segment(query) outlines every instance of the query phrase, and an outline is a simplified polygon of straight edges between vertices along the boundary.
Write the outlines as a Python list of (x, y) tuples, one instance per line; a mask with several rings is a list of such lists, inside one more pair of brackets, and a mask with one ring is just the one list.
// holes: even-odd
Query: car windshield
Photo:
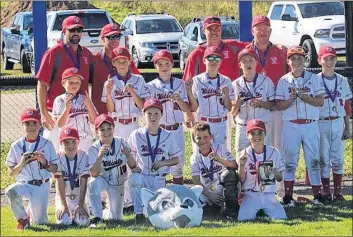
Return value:
[(152, 19), (148, 20), (140, 20), (136, 21), (136, 30), (137, 34), (147, 34), (151, 33), (170, 32), (182, 32), (181, 28), (178, 24), (175, 19)]
[(103, 13), (92, 12), (90, 13), (80, 13), (74, 14), (76, 13), (71, 14), (59, 15), (56, 19), (54, 24), (53, 31), (61, 31), (62, 29), (62, 23), (65, 18), (72, 15), (77, 16), (81, 19), (86, 30), (87, 29), (100, 29), (105, 25), (109, 23), (110, 23), (107, 17), (106, 13), (102, 12)]
[(301, 13), (303, 17), (304, 18), (308, 18), (324, 16), (331, 15), (344, 15), (344, 8), (342, 3), (338, 2), (319, 2), (317, 3), (308, 3), (298, 4)]
[[(222, 33), (221, 38), (224, 39), (239, 39), (239, 28), (237, 24), (226, 24), (222, 25)], [(206, 38), (205, 34), (202, 31), (201, 33), (201, 39), (205, 40)]]

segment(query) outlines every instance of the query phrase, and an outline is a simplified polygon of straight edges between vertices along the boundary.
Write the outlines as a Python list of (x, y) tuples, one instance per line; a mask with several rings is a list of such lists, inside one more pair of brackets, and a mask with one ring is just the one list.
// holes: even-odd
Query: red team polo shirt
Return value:
[[(219, 46), (223, 54), (223, 59), (219, 71), (219, 73), (228, 77), (229, 77), (232, 81), (239, 77), (240, 73), (240, 69), (238, 63), (238, 52), (244, 48), (249, 44), (245, 43), (234, 40), (222, 40)], [(204, 53), (207, 47), (207, 44), (202, 44), (192, 51), (188, 57), (186, 67), (184, 71), (183, 80), (186, 80), (206, 71), (206, 67), (204, 63), (203, 64), (203, 59)]]
[[(260, 56), (256, 71), (258, 72), (256, 73), (263, 73), (271, 79), (275, 87), (277, 87), (277, 84), (280, 78), (288, 72), (288, 66), (286, 62), (286, 54), (285, 50), (279, 48), (271, 43), (266, 53), (266, 59), (264, 60), (264, 57), (265, 52), (261, 50), (258, 50), (258, 56)], [(252, 43), (246, 46), (249, 48), (255, 51), (256, 52), (254, 48), (254, 44)], [(265, 61), (265, 65), (263, 68), (260, 62), (260, 59)]]
[[(92, 86), (92, 93), (91, 97), (92, 101), (96, 108), (99, 114), (103, 114), (101, 113), (107, 114), (108, 112), (106, 106), (106, 104), (101, 101), (103, 88), (105, 81), (107, 80), (111, 70), (115, 72), (111, 63), (111, 59), (105, 56), (105, 57), (107, 64), (110, 68), (109, 70), (105, 63), (102, 56), (102, 51), (94, 55), (95, 64), (94, 70)], [(130, 66), (132, 74), (140, 74), (139, 70), (138, 70), (133, 62), (131, 62)]]
[[(47, 103), (47, 110), (51, 112), (52, 111), (54, 99), (61, 94), (65, 93), (65, 90), (62, 85), (62, 75), (65, 69), (72, 67), (76, 67), (75, 65), (77, 62), (74, 63), (67, 52), (64, 47), (66, 47), (63, 42), (59, 42), (56, 46), (47, 50), (43, 56), (41, 62), (41, 66), (35, 78), (48, 86)], [(86, 90), (88, 92), (89, 68), (92, 58), (92, 54), (87, 48), (83, 46), (79, 46), (80, 54), (79, 52), (80, 64), (80, 72), (84, 79), (82, 83), (80, 88), (79, 93), (84, 95)], [(61, 56), (61, 62), (59, 66), (55, 77), (51, 83), (49, 78), (51, 78), (55, 61), (58, 60), (58, 56)], [(69, 46), (68, 48), (76, 61), (76, 54)]]

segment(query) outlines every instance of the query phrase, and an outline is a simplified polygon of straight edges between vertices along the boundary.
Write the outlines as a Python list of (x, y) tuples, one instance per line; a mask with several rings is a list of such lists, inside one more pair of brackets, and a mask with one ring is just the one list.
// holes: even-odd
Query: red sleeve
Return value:
[(134, 61), (131, 61), (130, 68), (131, 68), (131, 72), (134, 74), (136, 74), (140, 75), (140, 73), (138, 69), (134, 63), (132, 62)]
[(49, 85), (50, 79), (50, 77), (52, 73), (54, 56), (53, 50), (48, 49), (44, 54), (41, 61), (40, 67), (36, 75), (36, 79), (43, 83), (47, 85)]
[(183, 80), (187, 80), (192, 78), (196, 75), (199, 74), (199, 66), (200, 60), (197, 53), (197, 48), (190, 53), (190, 54), (187, 59), (185, 69), (184, 68)]
[(345, 101), (345, 106), (344, 107), (347, 115), (351, 117), (352, 116), (351, 105), (351, 100), (350, 99)]

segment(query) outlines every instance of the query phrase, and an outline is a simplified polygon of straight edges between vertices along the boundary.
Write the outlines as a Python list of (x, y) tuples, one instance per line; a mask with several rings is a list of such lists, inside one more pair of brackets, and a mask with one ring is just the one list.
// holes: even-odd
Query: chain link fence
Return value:
[[(36, 80), (32, 77), (1, 77), (0, 81), (1, 95), (1, 175), (2, 173), (1, 182), (1, 188), (4, 188), (9, 182), (11, 178), (6, 175), (7, 169), (5, 165), (3, 165), (11, 143), (19, 138), (23, 135), (22, 127), (20, 121), (20, 115), (23, 110), (27, 108), (36, 108)], [(353, 68), (337, 68), (336, 72), (341, 74), (347, 77), (351, 88), (353, 88)], [(148, 83), (159, 75), (156, 73), (142, 73), (142, 75)], [(182, 78), (183, 74), (181, 73), (173, 73), (173, 77)], [(321, 69), (310, 69), (313, 73), (318, 73)]]

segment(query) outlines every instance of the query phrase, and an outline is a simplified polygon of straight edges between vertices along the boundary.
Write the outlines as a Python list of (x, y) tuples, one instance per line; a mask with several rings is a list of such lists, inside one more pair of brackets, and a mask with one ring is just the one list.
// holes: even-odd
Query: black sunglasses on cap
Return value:
[(83, 31), (83, 28), (81, 27), (76, 28), (69, 29), (67, 30), (71, 33), (77, 33), (75, 32), (80, 33)]
[(109, 40), (120, 39), (122, 35), (123, 34), (112, 34), (114, 35), (105, 36), (105, 38), (107, 38)]

